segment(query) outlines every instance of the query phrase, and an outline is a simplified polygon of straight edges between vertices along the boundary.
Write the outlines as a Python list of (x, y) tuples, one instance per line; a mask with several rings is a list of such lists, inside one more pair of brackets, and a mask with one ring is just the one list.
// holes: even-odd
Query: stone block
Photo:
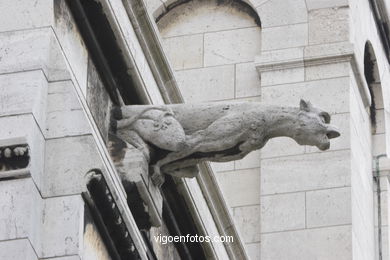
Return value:
[(263, 4), (256, 9), (261, 19), (262, 24), (262, 28), (265, 28), (278, 26), (303, 23), (307, 22), (308, 15), (307, 13), (306, 4), (304, 0), (271, 0), (273, 1), (268, 1)]
[(16, 240), (0, 241), (0, 259), (5, 260), (38, 260), (38, 258), (34, 251), (28, 239), (20, 239)]
[(226, 31), (207, 33), (204, 36), (204, 66), (212, 66), (237, 63), (254, 61), (256, 55), (259, 55), (261, 50), (261, 32), (259, 27), (252, 28), (248, 28)]
[(234, 98), (234, 65), (229, 65), (225, 66), (222, 66), (188, 70), (180, 71), (176, 72), (177, 80), (179, 86), (186, 101), (197, 102), (230, 99)]
[(385, 133), (385, 111), (383, 110), (376, 110), (376, 133), (378, 134)]
[(261, 233), (265, 233), (283, 231), (300, 229), (304, 229), (306, 221), (305, 216), (305, 192), (295, 193), (275, 195), (263, 196), (261, 198)]
[(329, 189), (326, 190), (310, 191), (306, 193), (307, 221), (307, 228), (339, 225), (350, 224), (352, 223), (351, 210), (352, 212), (351, 203), (351, 190), (350, 186), (345, 188)]
[(274, 50), (264, 51), (260, 55), (256, 57), (255, 62), (257, 68), (258, 68), (259, 72), (263, 71), (262, 67), (271, 68), (274, 66), (278, 66), (279, 64), (290, 63), (297, 63), (301, 62), (301, 66), (303, 66), (303, 61), (304, 47), (298, 47), (296, 48), (278, 49)]
[(255, 260), (259, 260), (260, 258), (260, 253), (261, 247), (260, 243), (248, 243), (250, 244), (245, 244), (245, 246), (247, 253), (250, 258), (250, 259)]
[(336, 152), (329, 152), (303, 155), (299, 155), (262, 160), (261, 171), (261, 188), (262, 194), (272, 194), (279, 193), (300, 191), (327, 188), (349, 186), (351, 173), (350, 164), (351, 155), (349, 151), (338, 151)]
[(300, 47), (304, 46), (308, 44), (308, 28), (307, 24), (298, 24), (294, 25), (290, 25), (277, 27), (267, 28), (262, 29), (262, 39), (261, 46), (262, 51), (281, 49), (287, 48)]
[(214, 172), (217, 172), (230, 171), (234, 170), (234, 161), (229, 162), (224, 163), (218, 162), (211, 162), (210, 164)]
[(298, 83), (287, 84), (270, 87), (266, 87), (262, 88), (262, 103), (273, 105), (282, 104), (286, 106), (290, 106), (297, 107), (301, 98), (308, 100), (314, 105), (332, 114), (337, 113), (349, 112), (349, 78), (345, 77), (345, 78), (330, 79)]
[(339, 63), (325, 64), (314, 66), (309, 66), (305, 67), (305, 80), (307, 81), (323, 79), (331, 78), (344, 77), (349, 76), (350, 70), (350, 63), (348, 62), (343, 62)]
[(1, 107), (0, 116), (32, 113), (39, 124), (41, 129), (44, 129), (45, 125), (45, 113), (48, 84), (44, 74), (39, 70), (34, 71), (24, 72), (17, 73), (5, 74), (0, 75), (0, 93)]
[(9, 240), (29, 237), (32, 233), (33, 225), (39, 225), (39, 220), (35, 216), (36, 211), (40, 209), (39, 202), (39, 194), (31, 178), (25, 178), (13, 180), (0, 181), (0, 197), (1, 195), (0, 206), (1, 211), (0, 218), (0, 240)]
[(54, 0), (55, 16), (54, 31), (55, 31), (59, 41), (61, 43), (61, 47), (67, 60), (84, 95), (86, 97), (87, 81), (88, 57), (88, 51), (81, 35), (78, 30), (78, 26), (77, 26), (72, 14), (69, 9), (67, 5), (65, 0)]
[(46, 0), (40, 1), (35, 2), (27, 0), (21, 0), (13, 2), (6, 1), (0, 2), (0, 10), (2, 10), (2, 14), (0, 20), (0, 32), (21, 30), (25, 29), (42, 27), (52, 25), (54, 18), (54, 13), (53, 6), (54, 2), (50, 0)]
[(40, 242), (37, 250), (39, 257), (49, 257), (69, 255), (75, 255), (79, 253), (83, 242), (81, 240), (84, 226), (84, 203), (80, 195), (75, 195), (73, 196), (68, 196), (45, 199), (42, 212), (42, 227), (40, 235)]
[(226, 199), (228, 205), (231, 207), (259, 204), (260, 202), (260, 169), (252, 169), (238, 170), (230, 172), (223, 172), (216, 174), (217, 180)]
[(251, 206), (239, 207), (233, 208), (233, 219), (236, 226), (240, 233), (244, 243), (260, 242), (260, 205), (255, 205)]
[(283, 84), (290, 83), (299, 82), (303, 82), (305, 78), (305, 70), (302, 66), (297, 68), (292, 68), (280, 69), (268, 71), (263, 71), (261, 74), (261, 86), (266, 86)]
[(6, 32), (0, 33), (0, 58), (2, 62), (0, 69), (0, 73), (7, 73), (31, 70), (43, 70), (49, 81), (65, 80), (71, 78), (64, 57), (54, 33), (51, 28), (42, 28), (26, 31)]
[(174, 69), (177, 70), (195, 68), (199, 68), (203, 66), (203, 34), (197, 34), (195, 35), (190, 35), (167, 38), (163, 40), (164, 49)]
[(327, 43), (335, 42), (348, 41), (349, 39), (349, 8), (327, 8), (323, 9), (313, 10), (309, 12), (309, 44), (311, 45)]
[(307, 9), (310, 11), (314, 9), (333, 8), (335, 7), (348, 6), (348, 0), (306, 0)]
[(207, 32), (211, 32), (232, 30), (242, 28), (257, 27), (257, 25), (252, 17), (243, 10), (238, 10), (235, 8), (228, 4), (218, 3), (218, 1), (209, 1), (205, 2), (201, 1), (191, 1), (187, 3), (170, 10), (170, 12), (159, 20), (158, 26), (163, 37), (168, 37), (193, 34), (199, 34)]
[(235, 82), (235, 95), (237, 98), (255, 96), (260, 96), (261, 92), (261, 86), (260, 77), (256, 70), (255, 64), (251, 62), (249, 63), (244, 63), (236, 64), (235, 75), (236, 75)]
[(243, 169), (256, 168), (260, 167), (260, 150), (256, 150), (258, 151), (253, 151), (243, 158), (243, 159), (235, 161), (235, 168), (236, 170)]
[(71, 137), (67, 137), (48, 140), (46, 141), (45, 164), (45, 169), (43, 181), (43, 185), (41, 191), (43, 197), (64, 195), (71, 194), (77, 194), (86, 190), (86, 185), (84, 177), (91, 169), (100, 169), (104, 170), (104, 166), (101, 158), (96, 146), (94, 139), (90, 134), (85, 136)]
[(67, 136), (71, 136), (87, 134), (91, 132), (90, 126), (76, 94), (72, 81), (62, 81), (60, 82), (54, 82), (49, 84), (49, 93), (47, 99), (47, 110), (46, 127), (44, 131), (46, 138), (57, 138)]
[(332, 227), (316, 229), (311, 229), (285, 232), (265, 234), (261, 236), (262, 240), (261, 247), (261, 260), (302, 260), (325, 259), (352, 259), (352, 243), (351, 226), (338, 226), (336, 227)]
[(291, 155), (303, 154), (305, 151), (305, 147), (303, 146), (298, 145), (293, 139), (286, 137), (277, 137), (279, 138), (274, 138), (268, 141), (268, 142), (263, 149), (262, 147), (261, 153), (261, 157), (262, 159), (275, 157)]

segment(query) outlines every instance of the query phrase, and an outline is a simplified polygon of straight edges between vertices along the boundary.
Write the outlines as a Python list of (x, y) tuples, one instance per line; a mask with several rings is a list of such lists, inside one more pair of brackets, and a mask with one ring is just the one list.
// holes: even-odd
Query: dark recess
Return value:
[(127, 65), (115, 37), (107, 18), (103, 11), (102, 5), (94, 0), (67, 0), (67, 3), (74, 17), (80, 32), (86, 45), (90, 55), (114, 104), (119, 106), (118, 90), (125, 104), (141, 104), (139, 96), (136, 92), (135, 84), (131, 76), (127, 70)]

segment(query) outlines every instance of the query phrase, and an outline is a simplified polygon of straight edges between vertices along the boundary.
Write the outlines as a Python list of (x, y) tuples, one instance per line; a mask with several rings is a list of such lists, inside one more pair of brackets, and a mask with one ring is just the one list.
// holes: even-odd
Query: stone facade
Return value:
[[(333, 123), (340, 127), (341, 137), (332, 142), (330, 151), (321, 153), (315, 148), (298, 146), (291, 138), (272, 139), (260, 153), (254, 153), (241, 161), (213, 165), (217, 177), (252, 259), (314, 259), (374, 259), (378, 258), (377, 220), (375, 200), (377, 195), (372, 173), (372, 156), (386, 152), (388, 141), (386, 126), (388, 122), (388, 97), (389, 63), (368, 1), (347, 1), (343, 0), (323, 1), (284, 1), (280, 0), (260, 1), (253, 0), (243, 1), (242, 5), (248, 4), (259, 18), (262, 25), (254, 23), (253, 13), (245, 13), (238, 7), (230, 6), (230, 2), (192, 1), (175, 6), (179, 1), (149, 0), (150, 13), (156, 18), (166, 52), (176, 73), (180, 87), (187, 102), (210, 101), (252, 100), (275, 105), (293, 105), (300, 98), (307, 98), (320, 107), (332, 113)], [(387, 259), (387, 210), (386, 177), (382, 177), (382, 243), (383, 259)], [(372, 46), (377, 71), (376, 88), (367, 79), (365, 49), (368, 40)], [(371, 102), (375, 102), (376, 125), (371, 124), (369, 107)], [(387, 166), (381, 166), (382, 172), (386, 172)], [(372, 128), (378, 129), (372, 136)], [(380, 165), (388, 165), (383, 160)]]
[[(195, 232), (205, 235), (234, 235), (235, 243), (204, 243), (196, 250), (209, 259), (360, 259), (389, 259), (388, 216), (388, 184), (389, 160), (380, 158), (378, 178), (373, 179), (373, 157), (386, 153), (390, 147), (389, 128), (389, 100), (390, 71), (386, 48), (370, 3), (381, 1), (355, 0), (247, 0), (241, 1), (109, 0), (83, 0), (84, 7), (106, 15), (97, 26), (105, 28), (107, 22), (115, 38), (115, 43), (123, 60), (122, 67), (116, 67), (119, 63), (99, 63), (94, 47), (85, 38), (87, 27), (82, 24), (86, 19), (75, 19), (76, 12), (67, 5), (70, 1), (59, 0), (15, 1), (0, 0), (0, 151), (16, 147), (28, 147), (28, 165), (0, 169), (0, 209), (0, 259), (109, 259), (113, 250), (95, 216), (100, 207), (87, 186), (90, 171), (102, 173), (106, 195), (116, 219), (131, 239), (129, 250), (138, 253), (141, 259), (153, 258), (151, 250), (158, 259), (183, 258), (183, 247), (171, 245), (163, 246), (152, 239), (153, 234), (171, 234), (168, 218), (161, 213), (163, 197), (158, 189), (150, 183), (142, 154), (128, 146), (126, 161), (118, 163), (110, 150), (110, 110), (115, 105), (139, 103), (160, 104), (181, 101), (179, 89), (185, 102), (257, 101), (270, 105), (296, 106), (302, 97), (332, 114), (332, 123), (340, 127), (341, 137), (332, 141), (330, 151), (323, 152), (308, 146), (299, 146), (292, 139), (280, 138), (271, 140), (261, 152), (253, 152), (240, 161), (199, 165), (202, 173), (195, 179), (178, 179), (171, 184), (178, 190)], [(142, 209), (151, 226), (148, 234), (139, 229), (139, 211), (134, 209), (120, 178), (124, 165), (130, 170), (138, 193), (130, 194)], [(93, 40), (106, 48), (109, 36)], [(117, 82), (129, 84), (122, 86), (109, 90)], [(390, 4), (386, 3), (381, 7), (389, 13)], [(144, 14), (146, 5), (151, 16)], [(379, 247), (379, 231), (383, 242)]]

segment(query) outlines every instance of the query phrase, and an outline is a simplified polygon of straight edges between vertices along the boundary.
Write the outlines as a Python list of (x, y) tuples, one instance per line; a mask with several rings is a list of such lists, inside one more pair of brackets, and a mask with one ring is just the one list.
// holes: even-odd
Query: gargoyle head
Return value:
[(317, 147), (321, 150), (325, 150), (329, 149), (330, 145), (330, 139), (335, 138), (340, 136), (340, 134), (336, 127), (330, 125), (330, 115), (326, 112), (311, 105), (311, 103), (301, 99), (300, 104), (300, 109), (298, 114), (299, 122), (298, 131), (295, 133), (294, 138), (298, 144), (303, 145), (312, 145)]

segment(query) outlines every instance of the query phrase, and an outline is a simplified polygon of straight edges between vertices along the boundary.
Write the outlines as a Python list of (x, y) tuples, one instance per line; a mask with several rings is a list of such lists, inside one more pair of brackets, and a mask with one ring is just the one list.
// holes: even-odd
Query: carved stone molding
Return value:
[(0, 141), (0, 179), (14, 177), (18, 177), (29, 174), (28, 168), (30, 161), (30, 150), (28, 144), (24, 138), (13, 138), (9, 139)]

